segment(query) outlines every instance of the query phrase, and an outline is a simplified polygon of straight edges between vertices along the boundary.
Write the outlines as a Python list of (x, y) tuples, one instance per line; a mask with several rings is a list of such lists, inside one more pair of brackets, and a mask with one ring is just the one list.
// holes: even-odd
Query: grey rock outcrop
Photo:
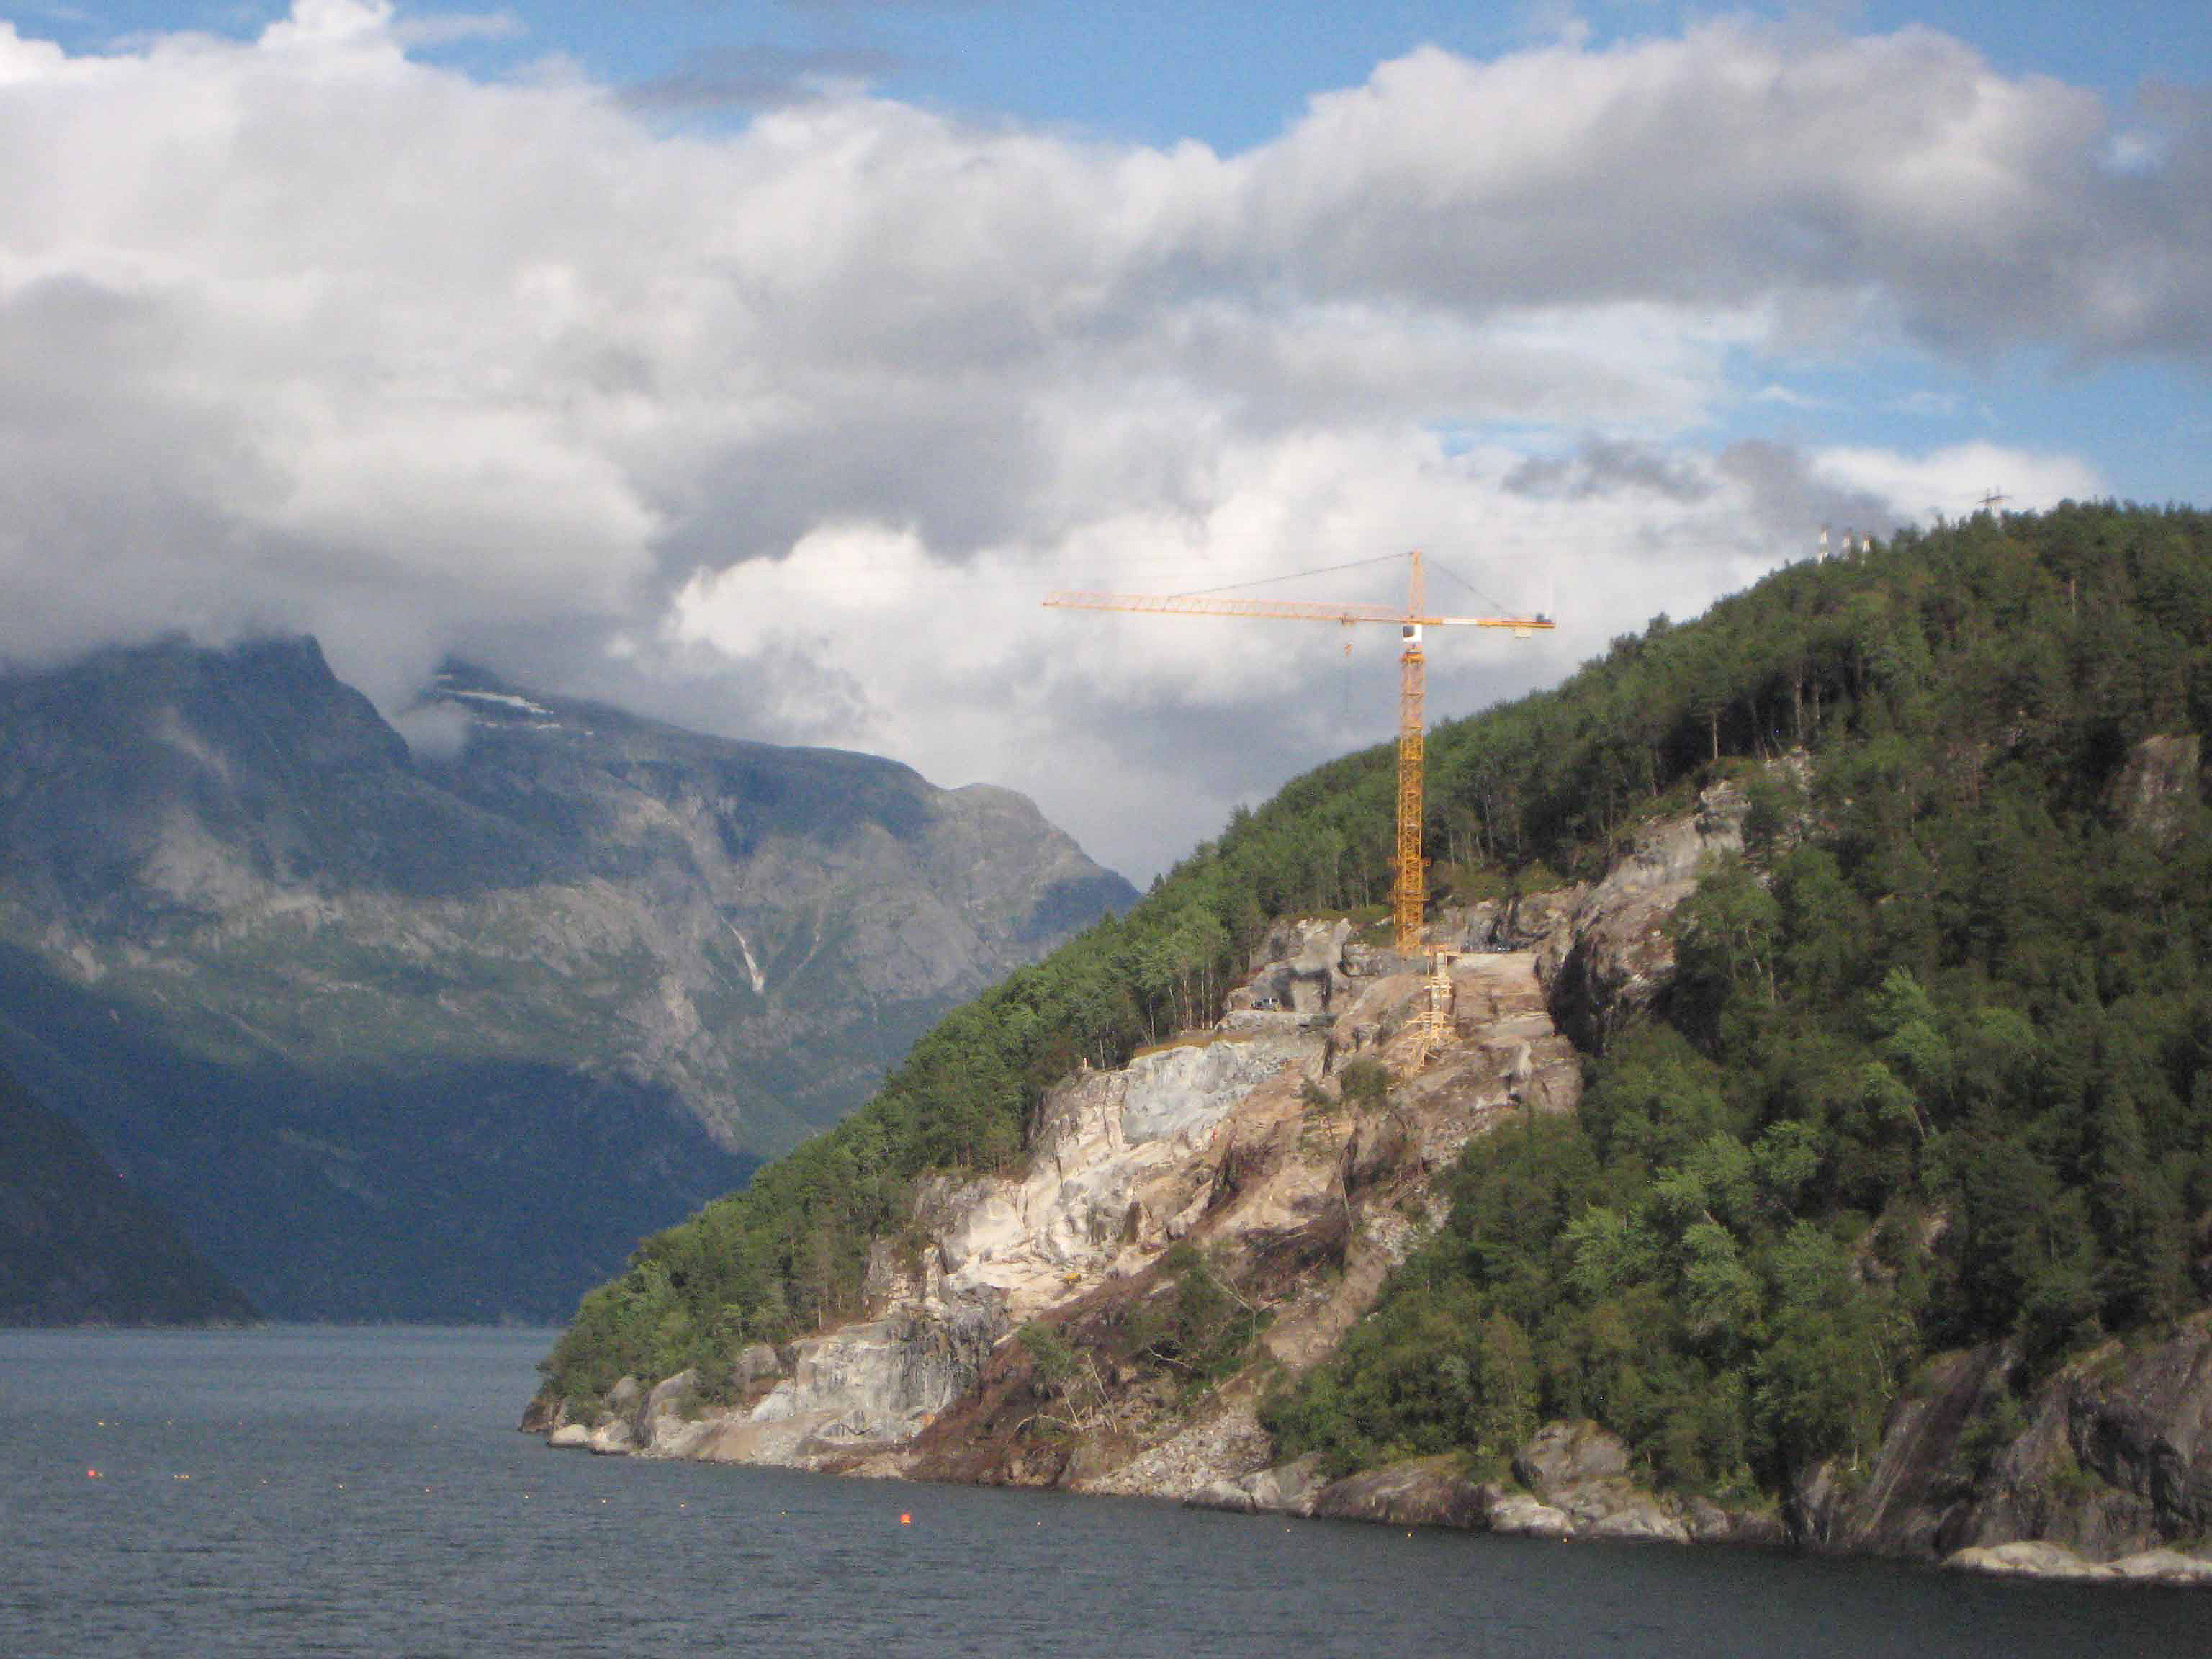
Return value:
[(1590, 1484), (1625, 1480), (1631, 1465), (1627, 1446), (1620, 1438), (1589, 1420), (1548, 1424), (1514, 1456), (1513, 1473), (1530, 1490), (1547, 1498)]
[(1669, 1505), (1632, 1483), (1628, 1449), (1618, 1437), (1589, 1421), (1547, 1424), (1513, 1459), (1513, 1473), (1543, 1504), (1569, 1520), (1572, 1536), (1690, 1542), (1691, 1530)]
[(2015, 1361), (2009, 1351), (1995, 1346), (1936, 1357), (1927, 1364), (1917, 1388), (1893, 1403), (1875, 1460), (1862, 1485), (1846, 1484), (1826, 1463), (1802, 1472), (1784, 1510), (1790, 1534), (1808, 1547), (1838, 1552), (1922, 1557), (1941, 1554), (1966, 1540), (1945, 1532), (1962, 1495), (1957, 1465), (1961, 1438), (2006, 1391)]
[(1327, 1014), (1348, 994), (1351, 983), (1343, 966), (1345, 950), (1352, 931), (1349, 921), (1331, 922), (1292, 921), (1276, 923), (1254, 954), (1252, 980), (1230, 994), (1226, 1006), (1231, 1012), (1279, 1012), (1311, 1018)]
[(787, 1369), (776, 1349), (764, 1343), (752, 1343), (742, 1348), (731, 1365), (730, 1382), (733, 1391), (741, 1395), (758, 1383), (781, 1375)]
[(1143, 1496), (1242, 1511), (1286, 1508), (1303, 1499), (1320, 1483), (1311, 1463), (1268, 1469), (1273, 1442), (1251, 1410), (1240, 1403), (1204, 1412), (1133, 1456), (1097, 1442), (1080, 1449), (1061, 1474), (1062, 1486), (1102, 1494)]
[(1358, 1473), (1328, 1486), (1313, 1498), (1311, 1513), (1322, 1517), (1377, 1522), (1402, 1526), (1431, 1525), (1480, 1530), (1491, 1528), (1494, 1492), (1467, 1480), (1457, 1457), (1446, 1455), (1412, 1461)]
[(2024, 1540), (1960, 1550), (1942, 1563), (1947, 1569), (1989, 1576), (2022, 1577), (2069, 1583), (2112, 1582), (2212, 1586), (2212, 1559), (2161, 1548), (2147, 1551), (2108, 1561), (2094, 1560), (2063, 1547), (2041, 1540)]
[(1477, 906), (1470, 914), (1463, 936), (1468, 948), (1506, 951), (1536, 951), (1571, 926), (1578, 908), (1589, 891), (1586, 884), (1522, 893), (1503, 902)]
[(1235, 1479), (1212, 1481), (1183, 1500), (1188, 1506), (1241, 1512), (1283, 1513), (1310, 1516), (1314, 1511), (1315, 1500), (1325, 1486), (1319, 1454), (1309, 1454), (1288, 1463), (1269, 1467)]
[(2120, 1560), (2203, 1538), (2212, 1525), (2212, 1316), (2201, 1316), (2164, 1342), (2133, 1352), (2114, 1343), (2080, 1358), (2037, 1388), (2026, 1401), (2024, 1429), (1975, 1461), (1970, 1438), (2012, 1395), (2019, 1359), (2002, 1344), (1939, 1358), (1928, 1367), (1917, 1389), (1893, 1407), (1878, 1455), (1863, 1483), (1843, 1482), (1825, 1467), (1806, 1472), (1790, 1507), (1791, 1531), (1806, 1546), (1832, 1551), (1952, 1559), (1965, 1551), (2013, 1550), (2008, 1557), (1972, 1556), (1982, 1571), (2023, 1571), (2056, 1549), (2092, 1564)]
[(1575, 1523), (1566, 1513), (1523, 1492), (1498, 1497), (1487, 1509), (1485, 1518), (1488, 1529), (1500, 1535), (1560, 1540), (1574, 1535)]
[(641, 1450), (660, 1457), (683, 1455), (703, 1431), (702, 1422), (703, 1411), (696, 1370), (687, 1370), (654, 1385), (637, 1408), (632, 1433)]
[(777, 1384), (750, 1413), (757, 1423), (804, 1421), (816, 1438), (842, 1442), (903, 1440), (971, 1386), (996, 1339), (1006, 1333), (1005, 1318), (986, 1302), (964, 1298), (932, 1307), (902, 1305), (880, 1320), (850, 1325), (800, 1343), (791, 1377)]
[(2199, 736), (2192, 732), (2177, 735), (2152, 735), (2139, 740), (2109, 787), (2106, 798), (2107, 809), (2126, 826), (2169, 846), (2203, 822), (2201, 798), (2202, 746)]
[(1672, 981), (1675, 955), (1669, 927), (1674, 914), (1717, 859), (1741, 851), (1748, 802), (1741, 786), (1723, 781), (1704, 791), (1694, 811), (1652, 824), (1637, 836), (1628, 851), (1595, 886), (1546, 902), (1530, 921), (1566, 912), (1546, 933), (1535, 957), (1558, 1026), (1581, 1048), (1595, 1051), (1635, 1013), (1650, 1006)]
[(1684, 1518), (1682, 1506), (1633, 1484), (1626, 1448), (1615, 1436), (1587, 1422), (1547, 1424), (1512, 1460), (1516, 1486), (1470, 1479), (1462, 1459), (1449, 1455), (1416, 1459), (1352, 1474), (1300, 1498), (1296, 1511), (1328, 1517), (1461, 1528), (1519, 1537), (1672, 1542), (1779, 1540), (1779, 1528), (1757, 1516), (1736, 1514), (1701, 1500), (1692, 1507), (1696, 1524)]

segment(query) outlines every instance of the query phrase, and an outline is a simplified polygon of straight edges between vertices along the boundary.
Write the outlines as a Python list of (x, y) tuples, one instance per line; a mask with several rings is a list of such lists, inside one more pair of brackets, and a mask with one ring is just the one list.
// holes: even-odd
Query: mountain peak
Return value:
[[(744, 1172), (736, 1158), (784, 1148), (843, 1115), (942, 1010), (1135, 896), (1010, 791), (939, 791), (904, 765), (874, 757), (723, 739), (520, 686), (466, 661), (444, 665), (424, 702), (466, 719), (465, 744), (415, 751), (303, 637), (206, 648), (173, 640), (0, 682), (0, 1052), (43, 1056), (23, 1068), (52, 1103), (79, 1109), (100, 1152), (182, 1219), (215, 1263), (279, 1317), (555, 1316), (619, 1261), (635, 1233), (669, 1223)], [(499, 1259), (429, 1243), (485, 1202), (498, 1193), (518, 1243)]]

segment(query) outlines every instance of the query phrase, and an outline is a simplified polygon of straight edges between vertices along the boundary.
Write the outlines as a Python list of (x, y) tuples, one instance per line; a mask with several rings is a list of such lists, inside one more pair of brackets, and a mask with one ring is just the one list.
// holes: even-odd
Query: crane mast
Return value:
[(1422, 638), (1427, 627), (1457, 626), (1509, 629), (1518, 638), (1556, 625), (1548, 615), (1511, 617), (1435, 616), (1428, 613), (1422, 553), (1410, 553), (1407, 602), (1402, 610), (1374, 604), (1221, 599), (1206, 594), (1146, 595), (1072, 592), (1054, 592), (1042, 602), (1048, 606), (1164, 614), (1397, 625), (1401, 630), (1396, 834), (1392, 911), (1395, 948), (1406, 956), (1419, 953), (1427, 890), (1424, 855), (1425, 662)]
[[(1427, 895), (1424, 852), (1425, 800), (1425, 666), (1421, 623), (1408, 620), (1401, 628), (1395, 860), (1393, 896), (1394, 944), (1402, 954), (1418, 950)], [(1418, 549), (1410, 554), (1408, 617), (1418, 616), (1425, 609), (1422, 557)]]

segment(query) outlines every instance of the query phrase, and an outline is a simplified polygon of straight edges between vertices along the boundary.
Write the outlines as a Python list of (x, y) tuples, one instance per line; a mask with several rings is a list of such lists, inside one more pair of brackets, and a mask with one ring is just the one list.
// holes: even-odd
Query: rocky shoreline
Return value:
[[(1150, 1497), (1199, 1509), (1407, 1527), (1436, 1527), (1510, 1537), (1759, 1547), (1809, 1553), (1896, 1555), (1899, 1552), (1808, 1538), (1784, 1506), (1729, 1507), (1700, 1497), (1680, 1501), (1634, 1485), (1627, 1447), (1591, 1422), (1547, 1424), (1513, 1459), (1506, 1479), (1475, 1480), (1457, 1454), (1419, 1458), (1329, 1480), (1315, 1455), (1232, 1477), (1206, 1477), (1219, 1464), (1246, 1461), (1267, 1438), (1250, 1415), (1230, 1411), (1194, 1426), (1158, 1456), (1074, 1487), (1096, 1493)], [(2212, 1547), (2184, 1551), (2160, 1544), (2100, 1560), (2044, 1538), (1965, 1546), (1942, 1557), (1918, 1557), (1948, 1571), (2057, 1582), (2212, 1586)], [(525, 1418), (523, 1430), (546, 1435), (549, 1445), (602, 1455), (697, 1460), (715, 1425), (686, 1412), (693, 1385), (688, 1374), (647, 1390), (618, 1390), (629, 1412), (590, 1429), (575, 1421), (547, 1427), (542, 1412)], [(822, 1472), (876, 1479), (920, 1479), (895, 1460), (875, 1456), (813, 1465)]]

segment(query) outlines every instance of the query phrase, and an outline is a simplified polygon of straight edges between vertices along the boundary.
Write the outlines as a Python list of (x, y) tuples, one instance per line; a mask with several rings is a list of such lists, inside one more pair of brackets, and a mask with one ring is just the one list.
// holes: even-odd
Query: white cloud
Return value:
[[(2067, 500), (2094, 500), (2110, 493), (2096, 469), (2069, 455), (2031, 452), (1976, 441), (1915, 455), (1877, 448), (1839, 447), (1820, 450), (1815, 458), (1816, 472), (1841, 486), (1870, 494), (1887, 504), (1896, 521), (1922, 521), (1966, 516), (1990, 492), (2003, 495), (2008, 511), (2045, 510)], [(1861, 530), (1888, 528), (1862, 525)]]
[(404, 14), (361, 0), (303, 0), (252, 42), (176, 36), (77, 57), (0, 25), (0, 573), (15, 602), (0, 619), (0, 653), (29, 660), (168, 629), (313, 629), (341, 668), (392, 708), (448, 650), (731, 732), (880, 748), (951, 783), (986, 776), (1030, 790), (1103, 854), (1143, 872), (1294, 769), (1387, 731), (1388, 648), (1283, 629), (1047, 613), (1035, 601), (1054, 585), (1175, 591), (1424, 545), (1523, 605), (1556, 586), (1571, 627), (1511, 656), (1484, 639), (1439, 649), (1437, 707), (1448, 713), (1547, 677), (1659, 609), (1680, 616), (1808, 544), (1832, 514), (1911, 515), (1996, 483), (2019, 497), (2095, 488), (2081, 462), (2012, 450), (1713, 450), (1716, 420), (1861, 352), (2212, 355), (2212, 217), (2196, 192), (2207, 168), (2179, 115), (2156, 167), (2113, 172), (2126, 142), (2091, 94), (1997, 73), (1958, 42), (1922, 30), (1863, 40), (1721, 24), (1598, 52), (1572, 36), (1487, 64), (1424, 49), (1322, 98), (1279, 141), (1233, 157), (962, 121), (840, 85), (722, 135), (671, 134), (568, 64), (493, 84), (410, 58), (409, 47), (505, 34), (507, 13)]
[(1813, 411), (1832, 409), (1836, 405), (1833, 399), (1804, 392), (1778, 382), (1771, 382), (1760, 387), (1753, 396), (1753, 402), (1770, 404), (1794, 410)]
[(1893, 412), (1925, 418), (1949, 418), (1958, 414), (1961, 401), (1956, 393), (1919, 388), (1891, 400), (1886, 406)]
[(391, 27), (394, 40), (404, 47), (431, 48), (466, 43), (509, 40), (520, 38), (527, 33), (526, 26), (513, 10), (504, 9), (495, 11), (464, 12), (410, 12), (398, 19)]

